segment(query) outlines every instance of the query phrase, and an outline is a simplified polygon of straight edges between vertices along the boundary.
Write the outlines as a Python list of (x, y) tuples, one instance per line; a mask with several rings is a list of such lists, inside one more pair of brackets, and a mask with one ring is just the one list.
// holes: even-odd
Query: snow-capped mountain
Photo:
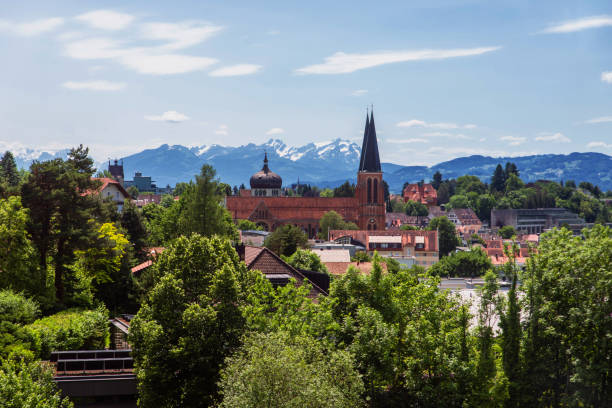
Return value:
[[(271, 139), (258, 145), (252, 143), (236, 147), (223, 146), (215, 144), (196, 147), (165, 144), (153, 149), (148, 149), (123, 158), (125, 177), (129, 181), (137, 171), (153, 178), (159, 186), (173, 185), (177, 182), (192, 180), (194, 175), (199, 173), (203, 163), (212, 165), (222, 181), (231, 185), (249, 184), (250, 176), (262, 168), (265, 151), (268, 155), (270, 169), (282, 177), (284, 186), (298, 181), (325, 187), (334, 187), (347, 180), (355, 182), (361, 148), (355, 143), (346, 140), (338, 139), (329, 142), (311, 143), (301, 146), (288, 146), (280, 139)], [(440, 171), (444, 178), (454, 178), (467, 174), (474, 175), (488, 182), (498, 162), (504, 165), (508, 160), (516, 164), (524, 181), (530, 182), (538, 179), (588, 181), (598, 185), (604, 190), (612, 189), (612, 157), (599, 153), (589, 153), (553, 154), (497, 158), (482, 156), (461, 157), (429, 167), (425, 166), (406, 166), (382, 162), (385, 181), (389, 184), (391, 192), (400, 192), (404, 183), (430, 179), (436, 171)], [(54, 153), (43, 152), (30, 149), (13, 150), (19, 167), (28, 167), (32, 160), (44, 160), (66, 156), (67, 150)], [(96, 163), (96, 168), (106, 168), (106, 163)]]

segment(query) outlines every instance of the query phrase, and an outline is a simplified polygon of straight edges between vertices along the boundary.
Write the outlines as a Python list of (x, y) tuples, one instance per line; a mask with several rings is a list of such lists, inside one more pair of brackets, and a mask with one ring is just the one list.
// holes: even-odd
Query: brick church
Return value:
[(355, 196), (339, 198), (333, 197), (291, 197), (282, 195), (282, 177), (269, 169), (267, 155), (264, 156), (263, 168), (250, 178), (250, 189), (243, 189), (238, 196), (228, 196), (225, 203), (234, 220), (247, 219), (254, 222), (267, 231), (272, 231), (282, 225), (291, 224), (301, 227), (311, 239), (319, 233), (319, 221), (325, 213), (332, 210), (338, 212), (346, 221), (355, 222), (361, 230), (384, 230), (386, 210), (384, 200), (384, 191), (373, 111), (366, 119)]

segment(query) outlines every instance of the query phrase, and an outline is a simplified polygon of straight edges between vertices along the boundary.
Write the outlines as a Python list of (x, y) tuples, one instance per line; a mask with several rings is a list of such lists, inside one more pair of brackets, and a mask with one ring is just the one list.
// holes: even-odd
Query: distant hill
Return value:
[[(284, 185), (289, 185), (298, 181), (324, 187), (334, 187), (347, 180), (355, 181), (361, 147), (355, 143), (341, 139), (320, 143), (310, 143), (300, 147), (290, 147), (277, 139), (271, 139), (260, 145), (251, 144), (235, 147), (212, 145), (191, 148), (179, 145), (162, 145), (154, 149), (148, 149), (123, 158), (126, 179), (131, 179), (136, 171), (153, 177), (158, 186), (173, 185), (177, 182), (191, 180), (204, 163), (212, 164), (223, 182), (233, 185), (248, 184), (251, 175), (261, 169), (264, 152), (268, 153), (271, 169), (282, 176)], [(476, 155), (458, 158), (431, 166), (406, 166), (383, 162), (384, 179), (389, 183), (391, 192), (400, 192), (404, 182), (429, 181), (436, 171), (440, 171), (444, 178), (454, 178), (467, 174), (474, 175), (488, 182), (496, 165), (511, 161), (517, 165), (522, 179), (527, 182), (541, 179), (587, 181), (598, 185), (604, 190), (612, 189), (612, 157), (599, 153), (572, 153), (567, 155), (553, 154), (496, 158)], [(33, 159), (46, 160), (55, 157), (65, 157), (66, 151), (51, 154), (29, 149), (14, 153), (19, 167), (27, 167)], [(98, 167), (105, 168), (107, 163), (97, 163)]]

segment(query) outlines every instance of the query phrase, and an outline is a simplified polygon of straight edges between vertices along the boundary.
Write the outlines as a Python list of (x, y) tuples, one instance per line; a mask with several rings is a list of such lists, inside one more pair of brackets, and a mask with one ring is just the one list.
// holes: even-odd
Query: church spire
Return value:
[(366, 129), (364, 133), (363, 147), (362, 147), (359, 171), (362, 172), (381, 172), (381, 169), (379, 156), (374, 118), (372, 109), (370, 117), (366, 119)]
[(267, 151), (265, 151), (264, 156), (264, 165), (262, 169), (265, 173), (268, 173), (270, 171), (268, 166)]

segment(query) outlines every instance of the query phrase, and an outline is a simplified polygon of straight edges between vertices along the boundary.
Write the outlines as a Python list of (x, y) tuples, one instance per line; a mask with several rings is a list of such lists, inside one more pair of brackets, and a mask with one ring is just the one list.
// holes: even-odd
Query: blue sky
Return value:
[(0, 18), (0, 51), (3, 55), (0, 106), (0, 148), (58, 149), (82, 143), (89, 145), (96, 160), (122, 156), (165, 143), (189, 145), (261, 143), (274, 136), (293, 146), (339, 138), (360, 141), (366, 106), (374, 105), (382, 161), (407, 165), (432, 164), (468, 154), (509, 155), (595, 151), (612, 154), (612, 1), (441, 1), (205, 1), (78, 1), (27, 1), (5, 3)]

